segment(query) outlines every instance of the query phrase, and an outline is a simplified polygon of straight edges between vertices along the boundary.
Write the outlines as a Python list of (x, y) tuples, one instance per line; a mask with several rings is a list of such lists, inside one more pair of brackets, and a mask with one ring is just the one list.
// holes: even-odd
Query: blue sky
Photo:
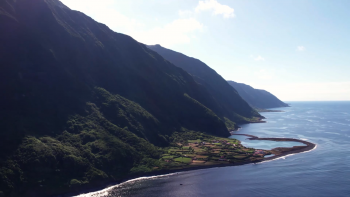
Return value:
[(285, 0), (281, 1), (273, 0), (141, 0), (127, 1), (123, 0), (60, 0), (72, 9), (81, 11), (98, 21), (107, 25), (113, 30), (120, 33), (128, 34), (138, 41), (147, 44), (159, 44), (165, 47), (199, 59), (215, 70), (226, 79), (247, 84), (259, 89), (264, 89), (274, 94), (282, 100), (287, 101), (350, 100), (350, 22), (349, 1), (341, 0), (334, 1), (328, 0)]

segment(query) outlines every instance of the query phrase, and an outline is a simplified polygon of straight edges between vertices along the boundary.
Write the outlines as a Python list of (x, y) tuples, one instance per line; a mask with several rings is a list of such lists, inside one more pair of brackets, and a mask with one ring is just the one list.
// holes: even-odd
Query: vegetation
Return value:
[(238, 83), (233, 81), (228, 81), (229, 84), (236, 89), (240, 96), (252, 106), (258, 110), (256, 111), (263, 112), (264, 112), (266, 108), (267, 108), (288, 107), (289, 105), (285, 103), (280, 100), (275, 96), (269, 92), (264, 90), (256, 89), (248, 85), (242, 83)]
[[(173, 65), (155, 52), (128, 36), (111, 31), (108, 27), (93, 20), (82, 13), (68, 9), (57, 0), (16, 1), (12, 0), (1, 0), (0, 5), (0, 30), (6, 29), (0, 34), (0, 89), (2, 93), (0, 100), (0, 196), (49, 196), (120, 180), (126, 177), (163, 169), (170, 169), (192, 165), (190, 157), (196, 155), (209, 161), (221, 155), (206, 146), (195, 147), (189, 140), (205, 141), (216, 137), (227, 137), (229, 133), (227, 127), (234, 127), (234, 122), (246, 121), (259, 116), (256, 111), (240, 101), (233, 107), (222, 105), (223, 94), (215, 94), (204, 85), (182, 69)], [(199, 152), (211, 152), (207, 156)], [(229, 149), (222, 148), (229, 154)]]
[(102, 181), (111, 180), (117, 180), (128, 175), (130, 171), (133, 173), (141, 171), (144, 172), (151, 171), (153, 167), (157, 165), (161, 152), (154, 146), (148, 142), (125, 129), (122, 129), (108, 121), (94, 104), (88, 102), (87, 109), (90, 113), (86, 116), (74, 116), (68, 121), (70, 126), (61, 134), (53, 138), (48, 136), (38, 138), (33, 136), (28, 136), (24, 138), (22, 143), (9, 160), (5, 161), (0, 169), (0, 186), (3, 192), (8, 193), (15, 188), (20, 188), (21, 184), (26, 186), (23, 190), (30, 188), (41, 188), (43, 192), (48, 194), (57, 192), (84, 184), (91, 184)]
[(176, 169), (189, 168), (199, 166), (206, 166), (224, 164), (236, 164), (250, 162), (254, 162), (262, 160), (265, 154), (270, 154), (270, 152), (266, 150), (264, 154), (254, 154), (255, 150), (251, 148), (247, 148), (241, 145), (239, 141), (235, 139), (223, 138), (207, 135), (199, 132), (187, 131), (188, 132), (174, 133), (173, 137), (174, 141), (171, 147), (165, 148), (163, 152), (164, 153), (160, 159), (161, 165), (160, 169)]
[[(206, 104), (204, 101), (203, 104), (207, 106), (215, 113), (220, 117), (220, 119), (226, 123), (226, 119), (234, 123), (242, 123), (249, 122), (249, 119), (256, 117), (261, 117), (254, 109), (249, 106), (245, 100), (243, 100), (236, 90), (228, 84), (226, 80), (221, 77), (217, 72), (201, 61), (199, 60), (171, 50), (165, 48), (159, 45), (151, 45), (147, 47), (155, 51), (161, 55), (166, 59), (175, 65), (183, 69), (187, 72), (191, 74), (196, 82), (203, 85), (207, 91), (207, 94), (212, 95), (217, 105)], [(232, 123), (230, 127), (236, 130), (237, 126), (232, 127)]]
[(3, 163), (0, 169), (0, 186), (3, 192), (8, 194), (15, 188), (22, 188), (15, 194), (20, 194), (30, 188), (40, 188), (41, 192), (47, 195), (69, 190), (87, 185), (92, 185), (107, 181), (118, 180), (129, 175), (156, 171), (165, 169), (167, 170), (206, 165), (224, 164), (257, 161), (261, 159), (264, 155), (254, 156), (254, 149), (244, 148), (236, 139), (221, 138), (197, 132), (184, 130), (175, 133), (170, 137), (171, 143), (170, 147), (157, 148), (145, 140), (126, 130), (122, 129), (105, 119), (96, 106), (89, 103), (90, 113), (87, 117), (75, 117), (70, 120), (80, 127), (78, 131), (73, 127), (54, 138), (47, 136), (38, 138), (33, 136), (24, 137), (23, 142), (12, 157)]
[(226, 126), (229, 131), (233, 131), (233, 130), (237, 129), (237, 125), (233, 122), (227, 118), (225, 117), (224, 116), (225, 124)]

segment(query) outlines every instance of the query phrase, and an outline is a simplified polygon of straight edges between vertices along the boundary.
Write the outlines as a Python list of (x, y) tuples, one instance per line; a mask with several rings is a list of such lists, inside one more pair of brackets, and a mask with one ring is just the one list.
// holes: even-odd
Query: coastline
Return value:
[[(130, 176), (120, 181), (116, 181), (107, 183), (94, 187), (88, 187), (90, 188), (80, 190), (80, 192), (72, 192), (61, 195), (55, 195), (58, 197), (72, 197), (70, 196), (81, 197), (86, 194), (93, 193), (102, 192), (106, 190), (111, 189), (115, 187), (120, 184), (135, 180), (137, 180), (143, 178), (153, 178), (172, 175), (176, 173), (189, 171), (200, 170), (205, 169), (222, 167), (237, 166), (249, 164), (254, 164), (254, 162), (244, 162), (240, 163), (236, 163), (222, 164), (213, 165), (193, 166), (189, 167), (180, 169), (167, 170), (163, 170), (146, 173), (141, 174), (143, 175), (138, 175)], [(259, 163), (261, 162), (260, 160)]]
[(234, 135), (241, 135), (249, 137), (248, 139), (251, 140), (260, 140), (279, 141), (290, 141), (299, 142), (304, 144), (307, 146), (297, 146), (286, 148), (279, 147), (271, 150), (271, 151), (276, 155), (271, 157), (265, 158), (262, 161), (262, 162), (272, 160), (289, 155), (305, 152), (307, 152), (315, 149), (317, 146), (316, 144), (303, 140), (291, 138), (260, 138), (256, 136), (247, 134), (231, 134)]
[(260, 113), (261, 112), (286, 112), (282, 110), (277, 110), (263, 109), (258, 109), (256, 110)]
[(293, 141), (302, 143), (307, 146), (296, 146), (288, 148), (275, 148), (269, 151), (276, 155), (257, 161), (259, 162), (248, 162), (232, 163), (211, 165), (195, 166), (191, 166), (184, 168), (168, 170), (162, 170), (146, 173), (135, 175), (131, 175), (119, 181), (111, 182), (100, 185), (96, 187), (91, 187), (83, 189), (79, 191), (68, 193), (70, 194), (60, 195), (61, 196), (73, 196), (82, 197), (85, 195), (92, 193), (106, 192), (111, 189), (118, 186), (120, 184), (128, 182), (146, 178), (146, 179), (150, 178), (154, 178), (162, 176), (168, 176), (181, 172), (197, 170), (213, 168), (221, 167), (238, 166), (242, 165), (251, 164), (261, 163), (278, 159), (289, 155), (293, 155), (299, 153), (308, 152), (316, 149), (317, 145), (313, 143), (306, 141), (298, 139), (290, 138), (259, 138), (259, 137), (247, 134), (231, 134), (232, 135), (242, 135), (247, 136), (249, 140), (259, 140), (282, 141)]

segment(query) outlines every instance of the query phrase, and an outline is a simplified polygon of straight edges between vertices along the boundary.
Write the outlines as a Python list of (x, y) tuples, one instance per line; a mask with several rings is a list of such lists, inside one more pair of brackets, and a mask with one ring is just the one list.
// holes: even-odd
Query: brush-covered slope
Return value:
[[(248, 105), (246, 101), (244, 101), (234, 88), (229, 85), (226, 80), (221, 77), (217, 72), (201, 61), (199, 60), (171, 50), (163, 47), (159, 45), (150, 45), (147, 47), (155, 51), (172, 63), (190, 73), (197, 82), (207, 88), (207, 89), (212, 96), (215, 101), (220, 107), (218, 111), (223, 112), (224, 116), (235, 122), (244, 122), (245, 120), (243, 117), (259, 116), (259, 114)], [(216, 112), (215, 110), (212, 111)]]
[[(172, 134), (176, 131), (193, 130), (221, 136), (229, 136), (228, 131), (222, 117), (228, 117), (220, 104), (203, 85), (198, 84), (189, 73), (175, 66), (153, 51), (126, 35), (113, 32), (106, 26), (97, 22), (80, 12), (72, 11), (57, 0), (1, 0), (0, 5), (0, 132), (0, 196), (47, 196), (87, 185), (93, 185), (120, 179), (131, 173), (146, 172), (158, 166), (159, 150), (156, 146), (167, 146), (172, 140)], [(232, 112), (248, 119), (258, 114), (245, 106)]]
[(288, 107), (288, 104), (285, 103), (280, 100), (275, 96), (269, 92), (264, 90), (256, 89), (248, 85), (242, 83), (238, 83), (233, 81), (228, 81), (229, 84), (236, 89), (243, 99), (244, 99), (252, 106), (256, 108), (262, 109), (271, 108), (284, 107)]

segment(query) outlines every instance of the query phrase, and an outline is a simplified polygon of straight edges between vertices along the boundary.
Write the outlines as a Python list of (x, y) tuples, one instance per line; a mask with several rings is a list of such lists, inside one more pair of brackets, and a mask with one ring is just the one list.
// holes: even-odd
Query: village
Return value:
[(225, 138), (218, 138), (218, 137), (211, 139), (207, 139), (187, 140), (187, 142), (182, 143), (178, 143), (174, 146), (167, 149), (160, 160), (164, 169), (172, 169), (199, 166), (222, 164), (234, 164), (256, 162), (261, 161), (265, 155), (272, 154), (268, 151), (264, 150), (258, 150), (251, 148), (247, 148), (241, 145), (240, 141), (235, 139)]

